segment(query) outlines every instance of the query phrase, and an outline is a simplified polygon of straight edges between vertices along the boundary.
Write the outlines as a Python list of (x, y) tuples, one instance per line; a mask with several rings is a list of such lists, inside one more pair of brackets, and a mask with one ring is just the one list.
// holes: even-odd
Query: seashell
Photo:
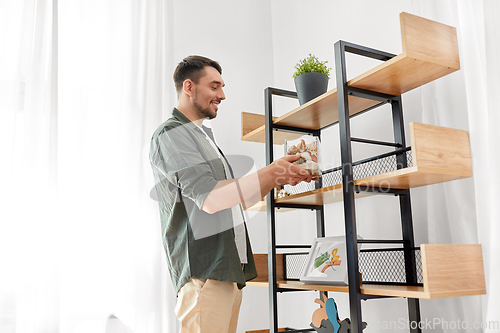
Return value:
[(313, 153), (317, 153), (317, 145), (315, 141), (314, 141), (310, 143), (307, 148), (309, 149), (307, 150)]
[(309, 161), (312, 160), (311, 155), (310, 156), (309, 152), (303, 152), (299, 155), (301, 155), (301, 157)]
[(299, 152), (303, 152), (306, 151), (306, 147), (307, 147), (305, 142), (302, 138), (301, 141), (297, 146), (297, 148)]
[(299, 151), (295, 145), (290, 147), (289, 147), (287, 151), (287, 155), (296, 155), (294, 154), (299, 153)]

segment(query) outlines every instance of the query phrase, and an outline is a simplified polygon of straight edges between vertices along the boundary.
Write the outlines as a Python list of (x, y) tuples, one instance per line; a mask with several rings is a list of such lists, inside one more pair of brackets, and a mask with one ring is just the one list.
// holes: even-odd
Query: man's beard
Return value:
[(211, 107), (205, 108), (204, 108), (199, 104), (198, 104), (196, 99), (192, 101), (194, 105), (201, 115), (203, 115), (204, 118), (213, 119), (217, 116), (217, 113), (214, 114), (210, 108)]

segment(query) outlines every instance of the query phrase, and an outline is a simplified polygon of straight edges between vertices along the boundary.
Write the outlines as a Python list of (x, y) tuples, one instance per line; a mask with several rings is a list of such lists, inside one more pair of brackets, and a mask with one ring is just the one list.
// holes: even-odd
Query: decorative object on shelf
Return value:
[(290, 194), (290, 193), (284, 189), (280, 189), (277, 194), (276, 197), (277, 198), (284, 198), (291, 195)]
[(315, 136), (307, 136), (307, 135), (295, 140), (285, 140), (284, 147), (285, 151), (285, 155), (292, 155), (299, 154), (302, 156), (297, 160), (292, 163), (308, 171), (316, 178), (321, 176), (320, 159), (319, 149), (320, 143), (319, 138)]
[[(339, 318), (337, 306), (335, 300), (332, 298), (327, 298), (325, 293), (321, 293), (320, 296), (321, 299), (315, 299), (315, 303), (319, 304), (320, 308), (314, 311), (312, 318), (312, 321), (310, 325), (316, 332), (321, 333), (346, 333), (350, 332), (351, 325), (348, 317), (341, 321)], [(363, 321), (362, 325), (362, 329), (365, 329), (367, 327), (367, 323)]]
[(343, 285), (348, 285), (347, 267), (346, 246), (346, 240), (344, 236), (334, 236), (332, 237), (324, 237), (315, 239), (310, 250), (305, 266), (300, 278), (300, 281), (307, 284), (320, 284)]
[(328, 86), (328, 82), (331, 68), (326, 67), (327, 61), (321, 61), (311, 53), (309, 56), (296, 64), (293, 76), (300, 105), (302, 105), (319, 96), (327, 92)]

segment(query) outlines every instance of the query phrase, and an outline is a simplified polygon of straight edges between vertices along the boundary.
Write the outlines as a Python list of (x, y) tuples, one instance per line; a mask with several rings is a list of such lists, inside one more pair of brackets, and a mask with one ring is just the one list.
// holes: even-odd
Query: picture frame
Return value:
[(348, 285), (347, 259), (346, 244), (345, 236), (333, 236), (329, 237), (315, 238), (312, 245), (305, 265), (300, 277), (300, 281), (306, 284), (344, 285)]

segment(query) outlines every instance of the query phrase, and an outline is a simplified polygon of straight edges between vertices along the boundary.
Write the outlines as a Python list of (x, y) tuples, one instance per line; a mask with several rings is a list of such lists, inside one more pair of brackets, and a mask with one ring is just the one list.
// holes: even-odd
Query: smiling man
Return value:
[(211, 130), (203, 125), (203, 120), (216, 118), (220, 104), (226, 97), (223, 90), (225, 84), (222, 78), (222, 68), (216, 61), (200, 56), (189, 56), (179, 63), (173, 75), (178, 97), (177, 107), (173, 109), (172, 116), (154, 131), (151, 143), (150, 159), (154, 174), (160, 211), (162, 237), (171, 278), (178, 295), (176, 314), (181, 322), (181, 333), (209, 333), (236, 332), (242, 292), (245, 282), (257, 276), (242, 207), (253, 205), (279, 184), (296, 184), (302, 181), (311, 181), (312, 174), (291, 163), (300, 156), (285, 156), (255, 173), (236, 180), (228, 161), (216, 144)]

